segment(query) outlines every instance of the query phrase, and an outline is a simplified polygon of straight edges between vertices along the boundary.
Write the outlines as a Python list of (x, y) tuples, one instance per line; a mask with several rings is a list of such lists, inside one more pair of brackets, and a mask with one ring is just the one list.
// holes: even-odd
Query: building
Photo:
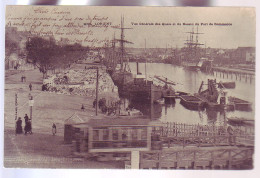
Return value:
[(242, 64), (249, 63), (255, 63), (255, 47), (239, 47), (235, 50), (234, 50), (231, 56), (231, 59), (236, 61)]
[(5, 65), (6, 69), (13, 69), (19, 67), (19, 65), (23, 64), (27, 61), (25, 61), (26, 51), (26, 44), (29, 33), (25, 31), (19, 31), (18, 32), (17, 27), (14, 27), (6, 26), (5, 31), (6, 31), (5, 36)]

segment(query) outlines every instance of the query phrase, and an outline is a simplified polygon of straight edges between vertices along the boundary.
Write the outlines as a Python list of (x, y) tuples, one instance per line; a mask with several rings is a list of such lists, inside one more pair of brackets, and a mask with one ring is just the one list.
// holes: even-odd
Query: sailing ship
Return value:
[[(138, 62), (137, 65), (137, 74), (133, 75), (129, 66), (129, 59), (126, 52), (125, 48), (125, 44), (133, 44), (133, 43), (125, 39), (124, 30), (132, 28), (124, 28), (124, 16), (121, 19), (121, 24), (120, 28), (121, 34), (121, 38), (119, 39), (114, 38), (112, 41), (112, 47), (106, 47), (105, 52), (105, 58), (104, 62), (107, 67), (108, 72), (111, 76), (114, 83), (118, 88), (119, 95), (122, 97), (127, 97), (135, 101), (141, 101), (145, 102), (149, 101), (153, 103), (162, 98), (165, 92), (169, 91), (170, 88), (159, 86), (154, 84), (152, 80), (148, 80), (146, 75), (144, 75), (139, 71)], [(120, 46), (118, 49), (116, 46), (116, 42), (119, 42)]]
[(201, 43), (199, 43), (198, 39), (198, 35), (204, 33), (199, 33), (198, 30), (198, 26), (197, 29), (197, 33), (196, 31), (195, 33), (193, 28), (192, 31), (186, 33), (189, 33), (189, 36), (185, 43), (186, 47), (184, 47), (184, 57), (182, 63), (183, 66), (187, 69), (196, 71), (200, 70), (204, 71), (208, 71), (211, 69), (212, 65), (212, 60), (211, 60), (207, 57), (206, 56), (206, 49), (205, 47), (204, 53), (205, 53), (203, 58), (202, 56), (203, 50), (199, 46), (205, 45)]

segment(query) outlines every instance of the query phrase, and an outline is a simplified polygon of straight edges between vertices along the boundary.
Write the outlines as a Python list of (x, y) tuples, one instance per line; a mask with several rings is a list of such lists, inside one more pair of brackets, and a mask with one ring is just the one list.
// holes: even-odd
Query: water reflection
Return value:
[[(234, 74), (225, 74), (217, 72), (211, 73), (204, 73), (200, 71), (193, 71), (185, 70), (181, 67), (168, 64), (162, 64), (149, 63), (147, 66), (147, 75), (152, 76), (157, 75), (167, 77), (168, 79), (178, 84), (174, 87), (176, 91), (179, 91), (191, 93), (197, 93), (199, 88), (202, 81), (206, 82), (210, 79), (215, 79), (219, 82), (220, 81), (225, 82), (232, 81), (236, 81), (236, 88), (227, 90), (228, 92), (228, 96), (232, 96), (246, 100), (252, 103), (252, 111), (237, 111), (239, 110), (225, 112), (222, 110), (216, 111), (211, 109), (199, 110), (190, 110), (181, 105), (179, 99), (176, 99), (176, 102), (169, 104), (158, 104), (151, 107), (150, 105), (136, 104), (135, 107), (140, 109), (144, 114), (149, 114), (159, 119), (164, 122), (174, 122), (190, 124), (207, 124), (222, 125), (226, 123), (225, 118), (230, 117), (244, 117), (250, 119), (254, 119), (255, 87), (255, 83), (254, 78), (248, 79), (244, 76), (237, 76)], [(130, 66), (132, 73), (136, 74), (136, 67), (135, 63), (130, 63)], [(145, 74), (145, 65), (141, 63), (139, 66), (141, 72)]]

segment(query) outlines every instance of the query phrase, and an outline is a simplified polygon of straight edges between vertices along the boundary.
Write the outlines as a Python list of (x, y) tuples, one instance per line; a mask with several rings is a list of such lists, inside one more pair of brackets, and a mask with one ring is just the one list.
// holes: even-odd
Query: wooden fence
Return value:
[[(199, 136), (210, 136), (223, 135), (227, 135), (227, 129), (223, 126), (205, 125), (195, 124), (191, 124), (173, 123), (175, 122), (170, 123), (166, 122), (168, 123), (163, 123), (163, 127), (153, 127), (153, 132), (154, 134), (158, 134), (162, 137), (187, 137), (194, 136), (192, 137)], [(233, 127), (233, 134), (242, 136), (249, 135), (254, 135), (254, 128), (252, 127), (248, 127), (240, 126), (238, 127)]]
[(197, 149), (179, 150), (149, 151), (140, 152), (140, 169), (252, 169), (253, 167), (252, 157), (254, 152), (253, 148), (221, 148), (215, 149), (217, 148)]
[(254, 146), (254, 128), (249, 128), (240, 126), (238, 127), (233, 127), (232, 134), (228, 133), (226, 128), (223, 126), (217, 126), (199, 125), (172, 123), (165, 123), (160, 127), (153, 127), (152, 134), (160, 136), (164, 144), (167, 144), (167, 147), (181, 146), (185, 147), (190, 145), (199, 147), (206, 146), (220, 146), (235, 145)]

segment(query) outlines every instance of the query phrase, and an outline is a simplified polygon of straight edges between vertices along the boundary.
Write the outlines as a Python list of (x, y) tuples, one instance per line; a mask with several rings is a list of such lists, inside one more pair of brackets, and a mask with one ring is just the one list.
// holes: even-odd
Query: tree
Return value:
[(12, 40), (9, 35), (6, 35), (5, 40), (5, 58), (6, 68), (9, 69), (9, 60), (12, 53), (17, 53), (17, 49), (19, 45), (17, 41)]
[(53, 40), (46, 40), (42, 38), (38, 37), (33, 37), (29, 39), (26, 44), (27, 54), (27, 62), (31, 62), (32, 63), (37, 67), (39, 68), (40, 72), (44, 73), (43, 74), (43, 78), (46, 78), (47, 71), (53, 68), (53, 67), (55, 63), (55, 56), (59, 50), (56, 49), (58, 48), (57, 46)]
[(51, 38), (48, 40), (44, 39), (40, 37), (32, 37), (27, 41), (26, 45), (28, 60), (27, 62), (33, 63), (43, 74), (43, 78), (46, 78), (48, 69), (49, 70), (54, 70), (57, 68), (64, 68), (69, 67), (71, 63), (75, 62), (81, 58), (88, 52), (89, 48), (76, 43), (77, 44), (61, 46), (56, 45), (55, 40)]

